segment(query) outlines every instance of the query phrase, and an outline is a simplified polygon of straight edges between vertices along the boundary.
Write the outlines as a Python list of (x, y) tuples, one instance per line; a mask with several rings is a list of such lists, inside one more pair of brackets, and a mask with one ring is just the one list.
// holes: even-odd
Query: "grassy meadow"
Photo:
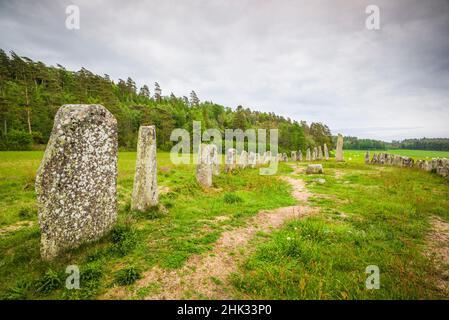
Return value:
[[(306, 180), (307, 189), (313, 194), (307, 205), (317, 208), (318, 214), (288, 223), (271, 233), (259, 233), (251, 240), (252, 252), (231, 276), (231, 287), (227, 288), (235, 298), (248, 299), (434, 299), (447, 298), (446, 293), (438, 285), (438, 268), (436, 260), (426, 254), (426, 238), (431, 230), (431, 219), (435, 216), (449, 223), (449, 183), (441, 177), (414, 169), (368, 166), (363, 163), (365, 151), (345, 151), (346, 162), (323, 161), (325, 183), (318, 183), (315, 175), (292, 174), (294, 163), (281, 163), (277, 175)], [(144, 213), (133, 212), (129, 207), (134, 175), (135, 152), (119, 152), (118, 194), (119, 216), (117, 225), (108, 236), (94, 243), (84, 245), (51, 262), (41, 261), (39, 254), (39, 231), (34, 189), (34, 177), (43, 154), (42, 150), (29, 152), (0, 152), (0, 299), (91, 299), (100, 298), (113, 287), (123, 288), (127, 299), (139, 299), (160, 289), (156, 281), (143, 288), (136, 288), (135, 283), (144, 272), (154, 267), (170, 270), (181, 268), (192, 255), (208, 252), (224, 231), (245, 226), (250, 218), (262, 210), (288, 206), (296, 204), (289, 184), (272, 176), (260, 176), (257, 169), (238, 170), (230, 174), (223, 173), (214, 179), (214, 188), (205, 191), (196, 184), (193, 165), (171, 165), (168, 153), (158, 153), (158, 181), (161, 191), (159, 207)], [(81, 273), (81, 290), (65, 290), (65, 268), (69, 265), (79, 265)], [(367, 290), (365, 286), (367, 265), (377, 265), (380, 269), (380, 290)], [(399, 150), (398, 154), (416, 157), (449, 156), (449, 154), (404, 150)]]

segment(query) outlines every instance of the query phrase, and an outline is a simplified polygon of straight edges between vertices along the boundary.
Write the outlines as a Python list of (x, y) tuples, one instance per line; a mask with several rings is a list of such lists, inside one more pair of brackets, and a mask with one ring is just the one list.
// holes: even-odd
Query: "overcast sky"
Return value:
[[(108, 73), (114, 80), (130, 76), (140, 85), (147, 83), (153, 92), (153, 82), (159, 81), (164, 94), (187, 95), (193, 88), (201, 100), (209, 100), (234, 108), (239, 104), (257, 110), (273, 112), (296, 120), (321, 121), (328, 125), (334, 133), (387, 140), (415, 137), (449, 137), (449, 0), (372, 0), (248, 1), (244, 0), (112, 1), (61, 1), (49, 0), (19, 1), (0, 0), (0, 48), (53, 65), (58, 63), (73, 71), (84, 67), (98, 74)], [(80, 7), (80, 30), (69, 30), (65, 27), (66, 5), (75, 4)], [(368, 30), (365, 26), (367, 4), (377, 5), (380, 9), (380, 30)]]

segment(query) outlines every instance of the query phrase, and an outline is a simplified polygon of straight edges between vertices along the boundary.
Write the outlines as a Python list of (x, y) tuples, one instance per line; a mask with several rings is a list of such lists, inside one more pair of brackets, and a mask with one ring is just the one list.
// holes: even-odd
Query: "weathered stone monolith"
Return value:
[(131, 208), (134, 210), (143, 212), (158, 204), (157, 168), (156, 151), (157, 153), (156, 138), (156, 131), (155, 126), (141, 126), (139, 129), (137, 147), (136, 170), (135, 169), (134, 183), (131, 202)]
[(322, 160), (323, 158), (323, 154), (321, 146), (318, 146), (317, 157), (318, 160)]
[(302, 153), (301, 149), (300, 151), (299, 149), (297, 156), (297, 161), (302, 162), (303, 159), (301, 158), (303, 158)]
[(370, 155), (368, 150), (365, 155), (365, 164), (369, 164), (370, 162)]
[(38, 217), (41, 233), (41, 257), (46, 260), (52, 259), (67, 249), (75, 248), (84, 243), (97, 240), (110, 230), (115, 223), (117, 216), (116, 183), (117, 179), (117, 122), (115, 118), (107, 109), (100, 105), (63, 105), (56, 114), (52, 131), (43, 159), (37, 172), (35, 185), (38, 205)]
[(313, 161), (317, 160), (317, 147), (314, 147), (312, 153), (312, 161)]
[(307, 148), (306, 155), (306, 161), (311, 161), (311, 153), (310, 148)]
[(209, 148), (210, 148), (212, 163), (212, 171), (213, 175), (218, 176), (220, 173), (220, 155), (218, 152), (218, 148), (215, 144), (211, 144)]
[(282, 161), (287, 162), (288, 162), (288, 157), (286, 153), (283, 153), (282, 156)]
[(343, 136), (340, 134), (338, 134), (337, 142), (336, 153), (336, 161), (344, 161), (343, 150)]
[(291, 160), (293, 161), (297, 161), (297, 155), (296, 151), (291, 151)]
[(233, 148), (229, 148), (227, 151), (225, 159), (225, 171), (228, 172), (229, 172), (235, 169), (236, 163), (236, 150)]
[(329, 160), (329, 153), (328, 148), (326, 144), (325, 143), (323, 147), (324, 151), (324, 158), (325, 160)]
[(244, 150), (243, 150), (238, 158), (238, 164), (239, 168), (244, 169), (247, 167), (248, 163), (248, 153)]
[(212, 186), (213, 164), (213, 154), (214, 150), (213, 145), (207, 144), (201, 144), (199, 150), (199, 154), (197, 166), (196, 171), (196, 179), (199, 184), (203, 187), (208, 188)]
[(257, 164), (257, 154), (251, 151), (248, 154), (248, 164), (251, 168), (255, 168)]

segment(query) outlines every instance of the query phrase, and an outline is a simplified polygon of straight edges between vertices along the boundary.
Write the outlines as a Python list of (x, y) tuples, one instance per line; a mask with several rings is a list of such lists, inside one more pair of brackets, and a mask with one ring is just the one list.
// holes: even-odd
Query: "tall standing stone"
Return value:
[(229, 172), (235, 169), (236, 161), (236, 150), (233, 148), (229, 148), (227, 151), (225, 159), (225, 171), (228, 172)]
[(302, 160), (302, 152), (300, 149), (297, 154), (297, 160), (301, 162), (302, 162), (303, 158)]
[(292, 161), (297, 161), (297, 152), (295, 151), (291, 151), (291, 157)]
[(213, 164), (213, 156), (214, 150), (213, 145), (207, 144), (201, 144), (199, 150), (199, 154), (197, 166), (196, 171), (196, 178), (198, 183), (203, 187), (208, 188), (212, 186)]
[(143, 212), (158, 204), (157, 168), (157, 162), (156, 158), (157, 154), (156, 135), (156, 131), (155, 126), (141, 126), (139, 129), (137, 147), (136, 167), (134, 181), (131, 204), (132, 210), (140, 211)]
[(210, 144), (209, 146), (211, 155), (212, 167), (212, 171), (213, 175), (218, 176), (220, 173), (220, 160), (217, 146), (214, 144)]
[(370, 155), (368, 150), (365, 155), (365, 164), (369, 164), (370, 162)]
[(311, 161), (311, 155), (310, 148), (307, 148), (306, 155), (306, 161)]
[(338, 134), (337, 142), (336, 153), (336, 161), (344, 161), (343, 150), (343, 136), (340, 134)]
[(284, 162), (288, 162), (288, 158), (287, 153), (283, 153), (282, 156), (282, 161)]
[(325, 142), (323, 147), (324, 151), (324, 158), (325, 160), (329, 160), (329, 153), (328, 148), (326, 143)]
[(248, 164), (251, 168), (255, 168), (257, 164), (257, 154), (251, 151), (250, 151), (248, 155)]
[(317, 158), (317, 147), (315, 147), (313, 148), (312, 157), (312, 161), (315, 161)]
[(238, 164), (239, 168), (244, 169), (245, 169), (248, 164), (248, 153), (244, 150), (243, 150), (240, 155), (238, 159)]
[(67, 249), (75, 248), (84, 243), (97, 240), (110, 230), (115, 223), (117, 216), (116, 183), (117, 179), (117, 122), (115, 118), (107, 109), (100, 105), (63, 105), (56, 114), (53, 128), (43, 159), (37, 172), (35, 185), (38, 205), (38, 217), (41, 233), (41, 257), (46, 260), (52, 259)]

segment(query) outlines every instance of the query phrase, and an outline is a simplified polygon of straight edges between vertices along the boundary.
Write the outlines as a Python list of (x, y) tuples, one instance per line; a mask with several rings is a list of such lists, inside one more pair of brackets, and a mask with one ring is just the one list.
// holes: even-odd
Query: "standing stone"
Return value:
[(255, 153), (251, 151), (248, 154), (248, 164), (251, 168), (255, 168), (257, 164), (257, 158), (256, 153)]
[(283, 153), (282, 156), (282, 161), (287, 162), (288, 162), (288, 157), (286, 153)]
[(291, 157), (292, 161), (297, 161), (297, 155), (296, 151), (291, 151)]
[(302, 152), (300, 149), (298, 152), (297, 159), (298, 161), (302, 162)]
[(323, 154), (321, 146), (318, 146), (318, 150), (317, 157), (318, 160), (322, 160), (323, 158)]
[(344, 161), (343, 150), (343, 136), (340, 134), (338, 134), (337, 142), (336, 153), (336, 161)]
[(229, 148), (227, 151), (226, 155), (225, 164), (225, 171), (228, 172), (229, 172), (235, 169), (236, 161), (236, 150), (233, 148)]
[(328, 148), (326, 144), (325, 143), (323, 147), (324, 151), (324, 158), (325, 160), (329, 160), (329, 153)]
[(218, 150), (217, 146), (214, 144), (210, 144), (209, 146), (211, 154), (212, 167), (212, 171), (213, 175), (218, 176), (220, 173), (220, 161), (219, 157)]
[(203, 187), (208, 188), (212, 186), (213, 164), (213, 154), (214, 150), (213, 145), (205, 144), (201, 144), (200, 147), (197, 167), (196, 172), (196, 178), (198, 183)]
[(369, 164), (370, 162), (370, 155), (368, 150), (365, 155), (365, 164)]
[(248, 153), (244, 150), (243, 150), (240, 155), (238, 159), (238, 164), (241, 169), (245, 169), (248, 164)]
[(312, 161), (315, 161), (317, 158), (317, 148), (315, 147), (313, 148), (312, 157)]
[(41, 246), (40, 250), (42, 258), (46, 260), (52, 259), (67, 249), (75, 248), (84, 243), (99, 239), (111, 229), (116, 222), (117, 214), (116, 186), (117, 176), (117, 122), (115, 118), (107, 109), (100, 105), (63, 105), (56, 114), (53, 128), (43, 159), (37, 172), (35, 187), (37, 196), (38, 210), (38, 217), (41, 233)]
[(311, 155), (310, 148), (307, 148), (306, 155), (306, 161), (311, 161)]
[(143, 212), (158, 204), (157, 170), (156, 151), (157, 153), (156, 140), (156, 131), (155, 126), (140, 126), (138, 135), (137, 152), (136, 166), (132, 196), (131, 209)]

